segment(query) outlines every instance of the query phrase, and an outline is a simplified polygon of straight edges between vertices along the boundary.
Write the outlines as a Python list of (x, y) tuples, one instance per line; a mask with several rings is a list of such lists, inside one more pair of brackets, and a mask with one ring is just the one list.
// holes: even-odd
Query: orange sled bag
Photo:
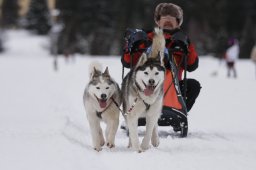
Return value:
[(187, 136), (188, 129), (187, 114), (187, 110), (185, 102), (180, 90), (179, 81), (177, 75), (177, 70), (176, 66), (172, 63), (170, 63), (171, 69), (166, 69), (166, 75), (164, 83), (164, 96), (163, 103), (162, 114), (158, 121), (159, 126), (169, 126), (171, 125), (173, 127), (174, 131), (180, 131), (181, 138)]

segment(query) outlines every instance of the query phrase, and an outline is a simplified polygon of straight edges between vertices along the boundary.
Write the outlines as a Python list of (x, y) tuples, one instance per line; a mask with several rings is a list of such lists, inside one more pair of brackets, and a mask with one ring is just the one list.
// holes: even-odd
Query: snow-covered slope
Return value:
[[(239, 170), (243, 169), (250, 170), (256, 169), (256, 130), (255, 126), (256, 113), (255, 109), (256, 83), (253, 64), (248, 60), (239, 60), (237, 64), (238, 74), (238, 79), (227, 79), (225, 65), (210, 57), (201, 57), (199, 70), (189, 73), (188, 77), (194, 77), (201, 82), (202, 88), (201, 93), (195, 105), (189, 114), (189, 133), (187, 138), (180, 138), (173, 132), (171, 127), (163, 127), (159, 128), (160, 140), (160, 146), (156, 148), (152, 147), (147, 151), (139, 154), (127, 148), (128, 139), (123, 131), (119, 128), (116, 138), (116, 148), (110, 150), (106, 147), (100, 152), (94, 151), (91, 146), (91, 138), (82, 100), (83, 91), (88, 80), (88, 66), (91, 61), (97, 60), (109, 67), (111, 73), (117, 82), (121, 83), (121, 68), (120, 57), (103, 57), (75, 56), (75, 60), (67, 62), (63, 59), (58, 60), (59, 69), (56, 73), (53, 68), (53, 60), (45, 49), (42, 49), (42, 44), (47, 45), (47, 38), (34, 36), (22, 31), (16, 32), (7, 32), (8, 51), (0, 55), (0, 170), (7, 170), (91, 170), (148, 169), (146, 170), (156, 169), (203, 170), (207, 169), (212, 170)], [(140, 134), (144, 133), (144, 128), (140, 127)]]

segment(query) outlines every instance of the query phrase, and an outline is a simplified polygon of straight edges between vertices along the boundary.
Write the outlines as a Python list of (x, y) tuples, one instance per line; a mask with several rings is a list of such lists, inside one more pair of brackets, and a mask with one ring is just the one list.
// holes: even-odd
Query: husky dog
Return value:
[(106, 123), (106, 127), (105, 136), (108, 148), (111, 148), (115, 146), (114, 142), (119, 123), (119, 109), (121, 102), (121, 96), (120, 89), (117, 83), (112, 79), (110, 75), (107, 67), (104, 72), (101, 72), (101, 67), (100, 63), (93, 62), (90, 66), (90, 80), (85, 90), (83, 98), (88, 120), (91, 132), (93, 146), (96, 151), (100, 151), (105, 142), (100, 124), (101, 121), (104, 121)]
[[(159, 145), (158, 128), (158, 119), (160, 116), (162, 108), (163, 90), (163, 84), (165, 76), (165, 69), (163, 59), (164, 58), (165, 40), (163, 35), (163, 31), (159, 29), (155, 29), (155, 34), (152, 45), (150, 53), (143, 53), (135, 67), (130, 71), (124, 79), (122, 83), (122, 93), (123, 105), (124, 117), (128, 126), (129, 134), (129, 146), (132, 146), (136, 151), (140, 152), (149, 148), (150, 139), (153, 146), (156, 147)], [(137, 133), (138, 117), (146, 117), (146, 130), (145, 135), (141, 144), (139, 144), (138, 131)]]

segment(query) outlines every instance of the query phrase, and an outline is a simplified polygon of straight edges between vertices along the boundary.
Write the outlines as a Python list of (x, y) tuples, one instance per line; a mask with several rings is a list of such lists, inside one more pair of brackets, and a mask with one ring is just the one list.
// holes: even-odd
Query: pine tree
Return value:
[(2, 31), (0, 29), (0, 52), (3, 52), (4, 50), (2, 38)]
[(3, 0), (2, 5), (2, 9), (1, 24), (4, 28), (8, 28), (17, 26), (18, 14), (19, 7), (18, 4), (17, 0)]
[(67, 56), (70, 54), (77, 53), (83, 53), (83, 49), (78, 48), (77, 46), (78, 42), (79, 28), (80, 23), (78, 14), (79, 6), (80, 5), (79, 0), (71, 0), (73, 1), (67, 0), (57, 0), (56, 3), (56, 7), (60, 12), (57, 23), (62, 24), (63, 28), (58, 37), (57, 44), (58, 52), (59, 54), (63, 54)]
[(90, 3), (84, 3), (83, 10), (80, 12), (84, 11), (84, 18), (82, 18), (83, 23), (82, 28), (81, 30), (85, 30), (84, 35), (90, 33), (91, 38), (92, 38), (90, 42), (89, 41), (90, 47), (90, 54), (95, 55), (109, 55), (113, 44), (116, 31), (116, 16), (119, 14), (116, 14), (116, 6), (115, 0), (107, 0), (109, 1), (101, 0), (96, 0)]
[(43, 35), (47, 34), (50, 29), (50, 18), (49, 11), (46, 0), (31, 0), (29, 10), (26, 18), (28, 23), (27, 25), (27, 29), (35, 31), (38, 34)]
[[(181, 28), (188, 33), (191, 40), (195, 45), (199, 54), (213, 53), (221, 57), (226, 48), (226, 40), (229, 37), (237, 37), (241, 44), (241, 55), (248, 58), (248, 50), (255, 41), (254, 34), (256, 34), (254, 21), (255, 15), (256, 1), (248, 0), (233, 0), (232, 3), (227, 1), (215, 0), (202, 1), (200, 0), (189, 1), (185, 0), (143, 0), (139, 1), (133, 0), (82, 0), (57, 0), (59, 5), (60, 15), (59, 17), (64, 26), (60, 38), (59, 43), (62, 49), (69, 49), (74, 52), (83, 51), (85, 47), (81, 46), (81, 39), (86, 41), (88, 45), (86, 49), (90, 54), (105, 54), (113, 54), (113, 45), (117, 51), (121, 52), (123, 40), (123, 36), (126, 28), (136, 28), (153, 29), (155, 24), (153, 18), (155, 8), (158, 3), (163, 2), (170, 2), (181, 6), (184, 12), (184, 22)], [(251, 21), (247, 19), (250, 17)]]
[(115, 34), (116, 28), (116, 20), (115, 16), (119, 16), (117, 14), (115, 15), (117, 5), (116, 0), (97, 0), (93, 1), (85, 0), (81, 1), (77, 0), (69, 1), (71, 0), (58, 0), (56, 5), (60, 12), (59, 21), (62, 22), (64, 27), (59, 37), (58, 46), (61, 54), (66, 52), (64, 51), (69, 51), (66, 53), (84, 52), (85, 50), (81, 48), (80, 43), (81, 39), (86, 39), (87, 43), (89, 44), (88, 48), (88, 52), (93, 55), (106, 55), (110, 54), (111, 48)]

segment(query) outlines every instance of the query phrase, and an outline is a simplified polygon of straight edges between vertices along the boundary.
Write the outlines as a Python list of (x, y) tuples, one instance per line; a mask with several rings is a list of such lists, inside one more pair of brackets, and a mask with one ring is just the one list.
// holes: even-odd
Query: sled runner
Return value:
[[(186, 137), (188, 132), (187, 110), (185, 102), (186, 94), (186, 75), (187, 67), (186, 69), (187, 61), (187, 45), (185, 40), (184, 34), (178, 32), (172, 36), (173, 43), (170, 48), (166, 48), (165, 57), (166, 69), (164, 85), (164, 97), (161, 117), (159, 118), (158, 123), (159, 126), (172, 126), (175, 132), (180, 132), (180, 137)], [(133, 68), (137, 62), (141, 54), (149, 49), (151, 44), (148, 41), (147, 37), (147, 33), (141, 30), (135, 29), (137, 30), (127, 29), (125, 36), (126, 43), (125, 52), (130, 54), (128, 55), (124, 54), (121, 60), (123, 64), (122, 75), (122, 80), (124, 77), (124, 67)], [(178, 53), (176, 52), (180, 53), (182, 62), (179, 62), (184, 64), (184, 75), (183, 79), (184, 81), (184, 85), (181, 92), (178, 76), (178, 72), (180, 65), (175, 62), (173, 55)], [(139, 118), (138, 122), (138, 126), (145, 126), (146, 122), (146, 118)], [(121, 126), (121, 128), (126, 130), (126, 126)]]

